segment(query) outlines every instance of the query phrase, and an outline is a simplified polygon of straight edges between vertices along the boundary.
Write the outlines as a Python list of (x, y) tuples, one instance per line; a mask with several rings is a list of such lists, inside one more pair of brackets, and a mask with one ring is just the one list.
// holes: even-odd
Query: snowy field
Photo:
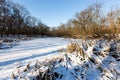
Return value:
[(6, 49), (0, 49), (0, 80), (48, 80), (120, 80), (120, 41), (118, 40), (112, 40), (110, 41), (102, 39), (87, 40), (71, 39), (71, 40), (63, 38), (38, 38), (33, 40), (23, 41), (17, 42), (17, 45)]
[(27, 41), (21, 41), (17, 43), (19, 45), (15, 46), (11, 47), (13, 48), (4, 49), (0, 49), (0, 80), (12, 79), (9, 77), (11, 77), (11, 73), (14, 72), (14, 71), (16, 67), (13, 67), (18, 65), (20, 64), (21, 65), (26, 65), (28, 62), (37, 60), (38, 59), (42, 61), (45, 61), (43, 60), (51, 58), (62, 55), (60, 53), (59, 55), (59, 50), (62, 49), (64, 49), (67, 45), (69, 42), (70, 41), (64, 38), (37, 38), (39, 39), (35, 39)]

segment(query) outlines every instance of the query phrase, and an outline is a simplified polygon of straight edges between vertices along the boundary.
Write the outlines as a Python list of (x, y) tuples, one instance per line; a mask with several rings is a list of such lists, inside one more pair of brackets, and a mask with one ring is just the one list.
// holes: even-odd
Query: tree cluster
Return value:
[(103, 7), (101, 3), (96, 3), (92, 5), (87, 7), (86, 9), (81, 11), (81, 12), (76, 13), (74, 18), (69, 20), (66, 24), (61, 24), (58, 28), (54, 28), (53, 31), (54, 34), (56, 34), (56, 36), (62, 36), (75, 37), (73, 36), (77, 37), (81, 37), (80, 38), (84, 36), (95, 37), (108, 37), (106, 36), (110, 37), (115, 36), (119, 34), (120, 34), (120, 8), (116, 8), (114, 7), (110, 9), (112, 10), (108, 11), (110, 12), (104, 13)]
[(45, 35), (50, 36), (67, 37), (76, 37), (80, 38), (85, 36), (90, 37), (102, 37), (111, 36), (109, 37), (115, 36), (119, 34), (120, 34), (120, 8), (114, 8), (113, 6), (109, 12), (105, 13), (104, 12), (103, 7), (101, 3), (96, 3), (87, 7), (86, 9), (82, 10), (82, 11), (75, 14), (74, 18), (71, 19), (66, 23), (54, 28), (51, 28), (46, 25), (43, 23), (38, 19), (30, 15), (26, 8), (23, 6), (13, 2), (9, 0), (0, 0), (0, 35), (1, 37), (5, 35), (7, 36), (12, 35), (28, 35), (26, 36), (35, 35), (39, 35), (43, 36)]
[(43, 36), (44, 35), (48, 35), (49, 31), (49, 27), (36, 18), (30, 15), (26, 8), (23, 6), (13, 2), (9, 0), (0, 0), (0, 34), (1, 38), (3, 36), (16, 35), (20, 36), (18, 35), (39, 35)]

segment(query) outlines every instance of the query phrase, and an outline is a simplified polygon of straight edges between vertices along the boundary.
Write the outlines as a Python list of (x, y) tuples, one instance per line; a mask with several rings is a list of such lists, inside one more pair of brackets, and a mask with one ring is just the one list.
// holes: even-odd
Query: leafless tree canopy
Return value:
[(60, 26), (53, 28), (48, 27), (48, 26), (43, 23), (38, 19), (30, 15), (26, 8), (23, 6), (19, 4), (13, 2), (9, 0), (0, 0), (0, 34), (1, 36), (8, 35), (6, 36), (13, 35), (38, 35), (45, 36), (43, 35), (52, 36), (57, 36), (62, 37), (60, 36), (69, 37), (77, 37), (82, 38), (83, 36), (96, 37), (106, 37), (106, 35), (111, 37), (120, 34), (120, 8), (114, 8), (116, 7), (111, 8), (111, 9), (106, 15), (104, 12), (104, 8), (101, 3), (96, 3), (92, 5), (89, 6), (85, 9), (80, 12), (77, 12), (74, 17), (74, 18), (71, 19), (65, 24), (62, 23)]
[[(91, 37), (95, 37), (93, 38), (98, 37), (98, 38), (101, 37), (108, 37), (106, 36), (110, 37), (118, 35), (120, 32), (120, 8), (111, 8), (111, 10), (106, 14), (104, 13), (103, 8), (104, 8), (101, 3), (96, 3), (92, 5), (87, 7), (86, 9), (82, 11), (75, 14), (74, 18), (68, 21), (68, 23), (60, 25), (56, 30), (59, 30), (59, 32), (58, 31), (56, 32), (54, 31), (56, 35), (57, 33), (60, 37), (59, 33), (63, 34), (64, 36), (68, 36), (71, 37), (69, 36), (75, 37), (73, 36), (81, 38), (85, 36)], [(64, 33), (63, 32), (64, 29)], [(61, 28), (63, 29), (60, 29)], [(66, 32), (68, 33), (65, 33)]]
[[(1, 37), (7, 35), (5, 36), (14, 35), (19, 35), (17, 36), (22, 35), (47, 35), (48, 30), (49, 32), (49, 27), (36, 18), (30, 15), (26, 8), (23, 6), (13, 2), (9, 0), (0, 0), (0, 33)], [(41, 30), (42, 28), (42, 32), (40, 32)]]

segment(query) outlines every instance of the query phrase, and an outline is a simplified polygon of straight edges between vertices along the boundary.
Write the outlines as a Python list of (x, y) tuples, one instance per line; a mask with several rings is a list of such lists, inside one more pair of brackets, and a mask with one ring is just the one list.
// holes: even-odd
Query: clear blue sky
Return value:
[(25, 6), (32, 16), (33, 16), (39, 19), (44, 23), (51, 27), (52, 27), (60, 25), (60, 23), (65, 23), (71, 18), (73, 18), (75, 13), (78, 12), (79, 12), (84, 9), (88, 7), (86, 6), (88, 6), (96, 2), (99, 2), (104, 3), (104, 7), (105, 11), (109, 10), (111, 6), (117, 5), (118, 7), (120, 4), (120, 0), (13, 0), (13, 1)]

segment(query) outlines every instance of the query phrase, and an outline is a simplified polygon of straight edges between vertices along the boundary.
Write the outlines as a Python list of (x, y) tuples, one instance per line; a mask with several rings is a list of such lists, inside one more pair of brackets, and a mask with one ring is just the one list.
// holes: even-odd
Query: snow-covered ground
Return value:
[(0, 52), (0, 80), (8, 80), (12, 79), (19, 80), (120, 80), (120, 41), (115, 40), (117, 41), (111, 40), (113, 41), (108, 41), (103, 39), (99, 40), (76, 40), (71, 40), (63, 38), (39, 38), (34, 40), (24, 41), (18, 42), (19, 45), (6, 49), (1, 49)]
[(0, 80), (3, 80), (10, 79), (10, 76), (16, 65), (21, 64), (26, 65), (28, 62), (37, 60), (38, 59), (42, 61), (44, 61), (46, 59), (53, 58), (57, 56), (59, 56), (62, 54), (59, 54), (60, 50), (64, 50), (64, 49), (68, 44), (70, 41), (68, 39), (62, 38), (39, 38), (35, 39), (26, 41), (21, 41), (17, 43), (18, 45), (11, 48), (5, 49), (0, 49)]

